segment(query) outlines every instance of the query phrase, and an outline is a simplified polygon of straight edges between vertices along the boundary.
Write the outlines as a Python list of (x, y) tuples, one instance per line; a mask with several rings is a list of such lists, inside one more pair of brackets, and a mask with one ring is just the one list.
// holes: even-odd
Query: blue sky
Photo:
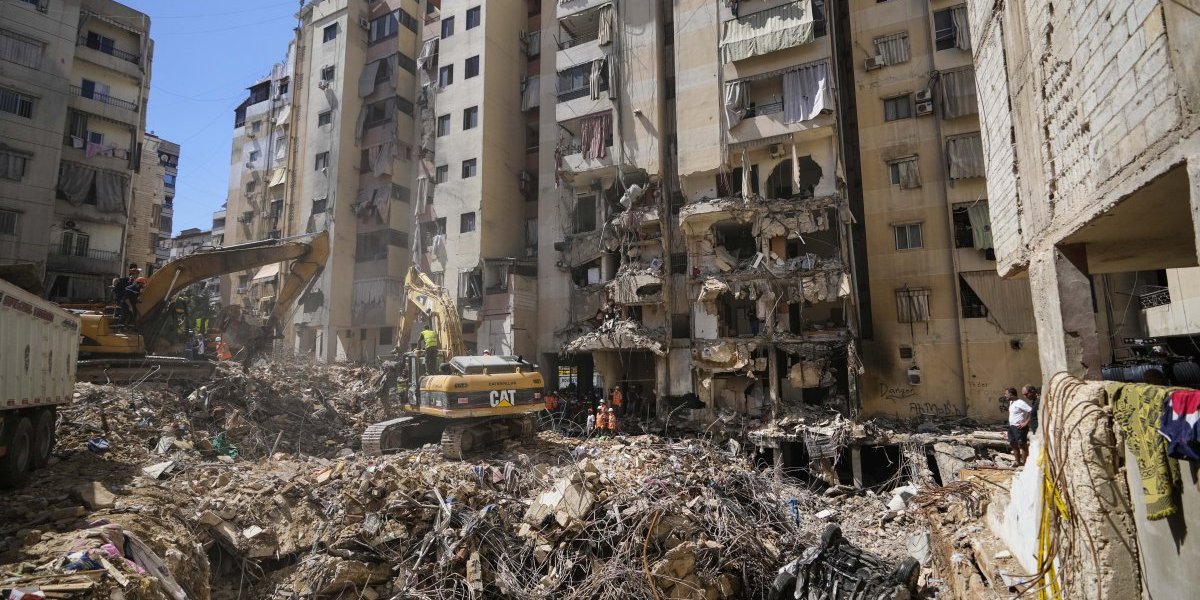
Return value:
[(219, 209), (226, 198), (234, 108), (245, 98), (249, 84), (269, 73), (272, 64), (283, 61), (293, 30), (300, 0), (208, 0), (204, 2), (180, 2), (164, 0), (120, 0), (124, 4), (151, 16), (151, 36), (155, 44), (147, 130), (182, 146), (174, 210), (174, 234), (189, 227), (211, 228), (211, 213)]

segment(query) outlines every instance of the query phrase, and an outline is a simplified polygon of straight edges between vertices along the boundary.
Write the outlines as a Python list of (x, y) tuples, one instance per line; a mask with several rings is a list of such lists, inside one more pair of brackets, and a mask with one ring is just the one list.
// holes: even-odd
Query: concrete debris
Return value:
[(568, 353), (588, 352), (598, 350), (626, 350), (635, 349), (648, 350), (659, 356), (666, 355), (665, 332), (647, 330), (636, 322), (625, 319), (611, 319), (602, 323), (598, 328), (581, 333), (563, 345), (563, 352)]

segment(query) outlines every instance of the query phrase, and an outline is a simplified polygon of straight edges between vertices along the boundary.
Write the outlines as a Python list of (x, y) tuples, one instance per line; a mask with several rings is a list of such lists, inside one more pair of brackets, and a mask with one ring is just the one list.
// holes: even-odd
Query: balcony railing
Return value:
[(559, 40), (558, 47), (559, 50), (565, 50), (589, 42), (594, 41), (598, 39), (598, 31), (594, 31), (572, 38)]
[(784, 104), (782, 100), (768, 103), (758, 103), (747, 108), (745, 118), (783, 112), (784, 108)]
[(138, 108), (136, 103), (123, 100), (104, 94), (98, 93), (93, 91), (89, 94), (85, 94), (83, 90), (77, 86), (70, 86), (72, 93), (83, 97), (92, 99), (107, 104), (119, 107), (130, 111), (137, 112)]
[(107, 54), (134, 64), (140, 64), (140, 56), (117, 48), (115, 46), (102, 44), (100, 40), (96, 39), (90, 39), (85, 35), (80, 35), (78, 39), (77, 45), (82, 45), (100, 52)]
[(1158, 286), (1145, 286), (1138, 290), (1137, 294), (1142, 308), (1145, 309), (1166, 305), (1171, 303), (1169, 288)]
[(119, 272), (119, 252), (89, 249), (81, 252), (74, 249), (64, 252), (62, 248), (55, 248), (47, 255), (47, 266), (53, 269), (74, 272), (107, 274)]

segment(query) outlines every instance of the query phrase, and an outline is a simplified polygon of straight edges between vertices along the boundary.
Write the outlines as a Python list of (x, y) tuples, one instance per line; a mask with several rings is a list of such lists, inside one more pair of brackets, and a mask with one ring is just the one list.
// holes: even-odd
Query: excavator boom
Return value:
[(462, 336), (461, 319), (445, 288), (432, 281), (427, 275), (412, 267), (406, 275), (404, 291), (406, 296), (405, 310), (401, 318), (399, 329), (401, 343), (408, 343), (412, 334), (412, 329), (419, 314), (432, 318), (434, 322), (432, 326), (438, 337), (440, 346), (450, 357), (463, 355), (467, 352)]

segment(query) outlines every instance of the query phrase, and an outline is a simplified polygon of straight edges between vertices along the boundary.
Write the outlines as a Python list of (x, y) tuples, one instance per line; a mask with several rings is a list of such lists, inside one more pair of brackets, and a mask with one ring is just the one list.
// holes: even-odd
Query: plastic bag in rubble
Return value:
[(77, 551), (69, 554), (64, 557), (62, 567), (65, 572), (69, 573), (77, 571), (85, 571), (102, 569), (105, 567), (95, 560), (85, 551)]
[(110, 443), (104, 438), (97, 437), (90, 439), (87, 443), (87, 448), (91, 451), (97, 453), (102, 453), (107, 452), (110, 448)]
[(210, 439), (211, 448), (217, 453), (225, 455), (234, 458), (238, 457), (238, 449), (227, 441), (224, 432), (223, 432)]

